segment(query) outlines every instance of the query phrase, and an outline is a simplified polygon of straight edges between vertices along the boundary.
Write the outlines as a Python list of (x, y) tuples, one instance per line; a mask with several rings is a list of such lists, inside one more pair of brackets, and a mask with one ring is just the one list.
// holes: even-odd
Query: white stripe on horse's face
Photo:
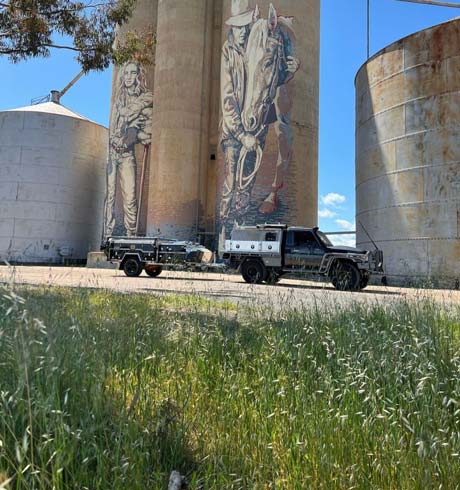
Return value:
[(282, 39), (279, 29), (270, 29), (270, 22), (265, 19), (259, 19), (254, 25), (249, 36), (246, 52), (247, 72), (247, 83), (242, 118), (246, 131), (254, 133), (262, 126), (275, 96), (278, 85), (280, 66), (280, 52), (283, 48)]

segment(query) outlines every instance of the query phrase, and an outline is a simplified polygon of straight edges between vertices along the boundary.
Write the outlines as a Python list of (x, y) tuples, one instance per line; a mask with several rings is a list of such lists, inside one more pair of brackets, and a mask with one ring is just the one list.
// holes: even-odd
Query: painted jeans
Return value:
[(122, 194), (123, 209), (124, 215), (124, 223), (126, 230), (128, 236), (136, 236), (136, 225), (138, 208), (137, 204), (136, 189), (136, 162), (133, 151), (128, 151), (120, 154), (111, 148), (107, 170), (107, 190), (105, 208), (105, 214), (104, 237), (112, 236), (115, 226), (115, 206), (116, 184), (118, 175)]

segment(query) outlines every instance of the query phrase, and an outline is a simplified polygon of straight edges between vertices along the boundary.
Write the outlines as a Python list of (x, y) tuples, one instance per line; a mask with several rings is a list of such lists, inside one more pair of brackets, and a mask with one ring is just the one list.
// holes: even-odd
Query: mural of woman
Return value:
[(136, 144), (143, 144), (145, 153), (151, 141), (151, 133), (153, 106), (153, 93), (147, 89), (145, 73), (141, 65), (134, 61), (129, 61), (120, 68), (112, 111), (109, 132), (109, 155), (107, 167), (107, 183), (104, 216), (104, 238), (113, 235), (115, 224), (115, 200), (118, 180), (122, 196), (125, 229), (128, 236), (136, 235), (138, 208), (136, 186), (136, 175), (137, 165), (135, 151)]

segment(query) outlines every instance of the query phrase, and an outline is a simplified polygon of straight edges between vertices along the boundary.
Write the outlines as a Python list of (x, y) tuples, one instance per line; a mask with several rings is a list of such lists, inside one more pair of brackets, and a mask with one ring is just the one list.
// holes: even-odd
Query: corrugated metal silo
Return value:
[(33, 106), (0, 112), (0, 218), (0, 258), (15, 262), (44, 263), (61, 262), (63, 257), (75, 260), (84, 260), (90, 250), (98, 249), (100, 244), (107, 150), (107, 129), (56, 103), (50, 102)]
[(455, 285), (460, 277), (460, 242), (459, 238), (460, 210), (460, 118), (460, 20), (456, 19), (411, 35), (389, 46), (372, 57), (358, 72), (356, 80), (357, 113), (356, 118), (356, 148), (357, 246), (373, 247), (359, 223), (363, 224), (370, 235), (384, 251), (386, 272), (390, 284), (416, 283), (430, 277), (441, 284)]

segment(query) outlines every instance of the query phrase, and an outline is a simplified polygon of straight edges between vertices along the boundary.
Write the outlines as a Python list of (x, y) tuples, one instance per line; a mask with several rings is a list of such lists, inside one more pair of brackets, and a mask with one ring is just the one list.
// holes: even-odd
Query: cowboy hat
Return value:
[(254, 9), (249, 9), (249, 0), (232, 0), (232, 7), (231, 11), (232, 15), (226, 22), (226, 24), (232, 27), (243, 27), (248, 25), (253, 22), (254, 13)]

